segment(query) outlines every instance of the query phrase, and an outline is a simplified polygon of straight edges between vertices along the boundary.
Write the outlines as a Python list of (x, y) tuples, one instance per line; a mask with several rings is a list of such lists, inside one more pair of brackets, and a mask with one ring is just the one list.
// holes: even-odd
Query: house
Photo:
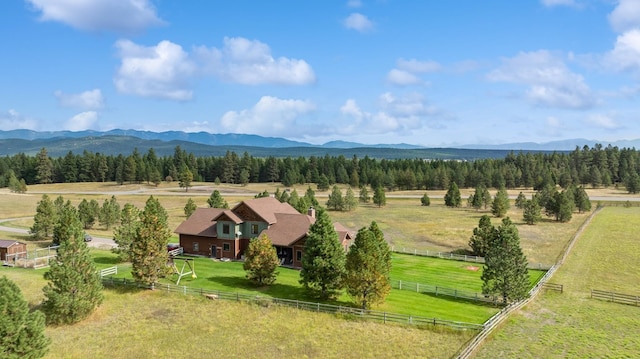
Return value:
[(21, 242), (13, 240), (0, 240), (0, 261), (7, 261), (7, 255), (12, 255), (24, 253), (26, 257), (27, 247), (26, 243)]
[[(263, 197), (242, 202), (231, 209), (207, 208), (199, 208), (185, 221), (178, 226), (175, 231), (180, 237), (180, 246), (184, 248), (184, 253), (219, 258), (241, 259), (248, 246), (250, 239), (266, 234), (273, 244), (282, 264), (301, 268), (305, 241), (310, 225), (315, 222), (315, 210), (311, 207), (307, 214), (300, 214), (297, 210), (287, 203), (283, 203), (272, 197)], [(345, 250), (352, 244), (353, 233), (339, 223), (335, 223), (334, 227)]]

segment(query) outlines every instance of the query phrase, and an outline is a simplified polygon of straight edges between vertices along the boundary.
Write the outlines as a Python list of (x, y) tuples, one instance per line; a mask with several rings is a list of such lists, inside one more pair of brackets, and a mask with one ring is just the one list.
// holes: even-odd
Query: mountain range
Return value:
[(564, 152), (585, 146), (592, 147), (596, 144), (617, 146), (623, 148), (640, 147), (640, 139), (624, 141), (606, 142), (583, 139), (572, 139), (543, 143), (526, 142), (495, 145), (470, 144), (466, 145), (455, 145), (445, 148), (431, 148), (403, 143), (399, 144), (377, 144), (373, 145), (342, 141), (333, 141), (318, 145), (290, 140), (282, 138), (243, 134), (216, 134), (204, 132), (193, 133), (180, 131), (155, 132), (147, 131), (114, 129), (109, 131), (37, 131), (21, 129), (5, 131), (0, 130), (0, 155), (13, 155), (19, 153), (33, 155), (45, 146), (50, 156), (62, 156), (69, 152), (80, 153), (85, 150), (107, 154), (128, 154), (135, 148), (142, 152), (151, 147), (160, 155), (172, 154), (176, 146), (198, 155), (223, 155), (228, 151), (239, 153), (247, 152), (254, 156), (271, 156), (284, 157), (338, 155), (352, 155), (385, 158), (434, 158), (453, 159), (500, 158), (512, 151), (537, 152), (559, 151)]

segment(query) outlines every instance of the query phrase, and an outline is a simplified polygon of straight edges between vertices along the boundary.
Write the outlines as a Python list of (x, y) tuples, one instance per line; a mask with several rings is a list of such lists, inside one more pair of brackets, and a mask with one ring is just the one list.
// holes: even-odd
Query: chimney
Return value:
[(313, 218), (315, 218), (315, 210), (313, 206), (311, 206), (312, 207), (309, 207), (307, 215)]

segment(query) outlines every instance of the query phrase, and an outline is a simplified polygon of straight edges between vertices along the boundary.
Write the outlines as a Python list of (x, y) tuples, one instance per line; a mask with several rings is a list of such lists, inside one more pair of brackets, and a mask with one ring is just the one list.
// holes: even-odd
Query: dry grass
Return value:
[(495, 336), (481, 348), (478, 358), (542, 358), (564, 358), (607, 357), (625, 358), (636, 357), (640, 351), (640, 339), (637, 334), (640, 330), (640, 318), (637, 307), (590, 299), (590, 289), (598, 289), (636, 295), (640, 292), (640, 264), (637, 259), (640, 246), (635, 226), (640, 216), (640, 208), (606, 208), (596, 216), (580, 238), (566, 261), (551, 281), (565, 285), (565, 293), (546, 292), (525, 308), (511, 317)]
[[(472, 336), (472, 332), (442, 330), (438, 331), (341, 319), (331, 315), (314, 313), (273, 306), (266, 308), (260, 306), (221, 301), (210, 301), (203, 298), (153, 291), (121, 291), (107, 290), (104, 304), (88, 319), (75, 325), (47, 328), (47, 335), (53, 340), (47, 358), (176, 358), (180, 357), (199, 358), (223, 357), (228, 358), (418, 358), (449, 358)], [(0, 275), (7, 275), (18, 284), (32, 305), (42, 300), (41, 288), (45, 284), (39, 271), (0, 268)]]

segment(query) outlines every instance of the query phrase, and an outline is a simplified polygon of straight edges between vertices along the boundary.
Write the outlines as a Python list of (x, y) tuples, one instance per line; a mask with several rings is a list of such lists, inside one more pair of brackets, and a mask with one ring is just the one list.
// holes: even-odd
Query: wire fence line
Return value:
[[(438, 258), (454, 260), (484, 264), (485, 262), (484, 257), (469, 255), (458, 254), (449, 252), (437, 252), (433, 251), (412, 249), (404, 248), (396, 248), (393, 245), (391, 249), (395, 253)], [(544, 270), (548, 270), (553, 266), (548, 264), (536, 263), (528, 263), (527, 268), (529, 269)]]
[(481, 293), (461, 290), (427, 284), (391, 279), (391, 288), (400, 290), (411, 291), (422, 293), (433, 294), (436, 296), (447, 296), (462, 299), (487, 303), (491, 303), (495, 305), (501, 304), (503, 300), (493, 296), (487, 296)]
[(107, 287), (120, 286), (150, 289), (186, 295), (193, 295), (204, 296), (210, 299), (252, 303), (264, 306), (276, 305), (316, 312), (328, 313), (347, 317), (387, 323), (394, 323), (421, 326), (444, 327), (460, 330), (471, 330), (478, 331), (485, 327), (481, 324), (469, 323), (394, 313), (366, 310), (359, 308), (332, 305), (327, 304), (261, 296), (236, 292), (230, 292), (160, 283), (154, 283), (150, 285), (141, 284), (131, 279), (104, 276), (102, 280), (103, 285)]

